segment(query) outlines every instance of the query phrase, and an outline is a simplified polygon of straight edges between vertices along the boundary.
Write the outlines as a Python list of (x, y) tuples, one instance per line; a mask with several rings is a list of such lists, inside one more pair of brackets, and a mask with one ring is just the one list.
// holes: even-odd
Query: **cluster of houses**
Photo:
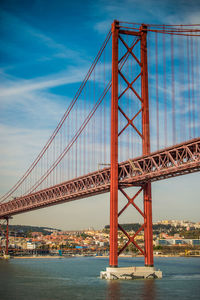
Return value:
[[(15, 253), (24, 252), (31, 254), (35, 253), (54, 254), (59, 253), (72, 254), (80, 254), (84, 255), (88, 254), (95, 255), (107, 255), (109, 252), (109, 232), (105, 230), (96, 230), (90, 229), (83, 231), (66, 231), (54, 230), (49, 234), (45, 234), (41, 232), (31, 232), (28, 236), (17, 233), (11, 233), (9, 237), (9, 249), (15, 251)], [(193, 246), (200, 246), (200, 237), (193, 239), (188, 239), (181, 237), (178, 232), (171, 236), (167, 230), (162, 230), (162, 226), (160, 232), (154, 233), (153, 238), (153, 243), (155, 247), (160, 246), (182, 246), (186, 245)], [(184, 228), (187, 230), (200, 228), (200, 223), (194, 223), (186, 221), (182, 221), (164, 220), (153, 224), (156, 225), (170, 225), (176, 227)], [(127, 238), (123, 233), (119, 231), (118, 238), (118, 243), (120, 249), (127, 242)], [(135, 237), (135, 240), (140, 247), (144, 247), (144, 236), (142, 231), (140, 234)], [(136, 248), (131, 245), (126, 249), (126, 253), (132, 253), (139, 254)], [(0, 237), (1, 245), (0, 243), (1, 248), (5, 247), (5, 237)], [(134, 236), (134, 231), (128, 233)]]

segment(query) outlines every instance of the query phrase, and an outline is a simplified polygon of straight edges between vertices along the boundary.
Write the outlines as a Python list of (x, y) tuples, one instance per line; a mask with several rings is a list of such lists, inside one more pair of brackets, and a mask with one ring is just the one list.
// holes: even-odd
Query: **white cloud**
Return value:
[[(3, 24), (8, 24), (6, 28), (12, 36), (14, 32), (14, 36), (20, 41), (21, 40), (27, 43), (30, 39), (30, 41), (40, 45), (41, 46), (46, 47), (52, 51), (51, 56), (56, 57), (70, 59), (75, 60), (79, 62), (84, 62), (80, 51), (73, 50), (69, 47), (58, 42), (53, 38), (49, 36), (45, 33), (45, 34), (40, 30), (38, 28), (34, 27), (23, 20), (12, 14), (2, 10), (1, 12), (1, 16)], [(8, 45), (8, 51), (12, 46), (12, 38), (11, 36), (10, 40), (5, 39), (4, 46)], [(18, 43), (15, 43), (15, 50), (23, 51), (23, 47), (17, 46)], [(41, 60), (41, 57), (37, 59), (37, 60)]]
[(38, 154), (44, 144), (51, 133), (51, 130), (43, 129), (29, 129), (0, 124), (0, 145), (1, 143), (0, 151), (0, 155), (1, 159), (0, 164), (1, 189), (0, 192), (2, 194), (7, 191), (10, 187), (16, 183), (16, 178), (20, 178), (32, 162), (34, 157)]
[(55, 74), (43, 77), (40, 77), (33, 79), (28, 80), (18, 79), (8, 82), (10, 81), (4, 82), (5, 83), (0, 85), (0, 92), (1, 98), (7, 96), (13, 96), (25, 93), (25, 92), (29, 92), (37, 90), (41, 90), (68, 84), (79, 82), (83, 79), (83, 75), (81, 74), (84, 74), (83, 70), (81, 71), (80, 72), (80, 68), (74, 68), (74, 71), (73, 69), (69, 70), (66, 72), (62, 72)]
[(197, 0), (186, 1), (182, 0), (178, 0), (174, 6), (174, 0), (162, 1), (152, 0), (148, 1), (144, 0), (114, 0), (106, 1), (108, 0), (103, 0), (93, 4), (95, 10), (98, 9), (99, 13), (103, 16), (99, 22), (94, 25), (94, 29), (101, 33), (108, 31), (114, 19), (121, 21), (127, 21), (136, 23), (159, 24), (195, 24), (193, 23), (199, 24), (199, 10), (200, 4)]

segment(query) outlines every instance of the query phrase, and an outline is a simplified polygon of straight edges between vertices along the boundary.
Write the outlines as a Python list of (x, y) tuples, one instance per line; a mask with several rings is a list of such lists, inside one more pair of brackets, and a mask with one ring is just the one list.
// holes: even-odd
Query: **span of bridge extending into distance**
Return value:
[[(152, 213), (151, 182), (200, 171), (200, 87), (200, 63), (199, 49), (200, 25), (162, 25), (142, 24), (114, 21), (108, 34), (85, 78), (59, 123), (44, 147), (28, 170), (10, 190), (1, 198), (0, 211), (0, 219), (7, 221), (7, 238), (6, 251), (8, 255), (8, 228), (9, 218), (17, 214), (104, 193), (110, 192), (110, 267), (118, 267), (118, 257), (131, 242), (145, 258), (145, 266), (150, 267), (154, 266), (153, 255)], [(134, 206), (142, 218), (144, 223), (132, 237), (123, 229), (118, 220), (120, 216), (130, 206)], [(127, 236), (127, 241), (122, 248), (118, 250), (118, 230), (122, 231)], [(123, 194), (127, 201), (125, 206), (119, 211), (118, 206), (118, 192)], [(134, 237), (144, 230), (144, 249), (138, 245)], [(135, 203), (135, 199), (143, 193), (143, 210)], [(136, 187), (137, 191), (131, 197), (127, 192), (129, 187)]]
[[(186, 142), (152, 153), (151, 154), (126, 161), (119, 164), (118, 172), (119, 174), (119, 187), (125, 188), (132, 186), (139, 186), (148, 181), (152, 182), (199, 171), (200, 171), (200, 137)], [(0, 217), (5, 218), (17, 214), (40, 208), (84, 198), (108, 192), (110, 191), (110, 167), (105, 168), (59, 184), (12, 200), (0, 206)]]

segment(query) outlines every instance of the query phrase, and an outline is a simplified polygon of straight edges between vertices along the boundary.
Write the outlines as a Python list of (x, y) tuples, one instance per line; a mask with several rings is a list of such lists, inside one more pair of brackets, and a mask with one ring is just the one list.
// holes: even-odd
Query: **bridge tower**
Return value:
[[(2, 256), (6, 259), (10, 258), (9, 257), (9, 248), (8, 250), (9, 246), (9, 219), (10, 219), (12, 218), (7, 216), (1, 219), (0, 217), (0, 220), (3, 220), (3, 222), (6, 221), (6, 230), (3, 230), (2, 226), (1, 225), (5, 224), (3, 223), (4, 224), (0, 224), (0, 230), (4, 237), (5, 241), (5, 245), (4, 249), (5, 248), (3, 252), (4, 252), (4, 256)], [(0, 248), (0, 253), (2, 250), (0, 246)]]
[[(118, 76), (120, 76), (118, 52), (118, 42), (119, 38), (124, 42), (122, 35), (135, 35), (139, 37), (140, 47), (140, 63), (133, 52), (134, 46), (130, 47), (126, 44), (127, 49), (132, 56), (132, 58), (138, 60), (141, 70), (141, 96), (137, 95), (140, 99), (141, 103), (142, 123), (142, 145), (143, 155), (146, 155), (150, 153), (150, 139), (149, 116), (148, 85), (147, 47), (147, 26), (142, 25), (139, 32), (134, 32), (130, 30), (120, 30), (119, 22), (115, 21), (112, 25), (112, 89), (111, 112), (111, 174), (110, 197), (110, 266), (115, 267), (118, 265), (118, 245), (117, 241), (118, 237), (118, 162), (118, 112), (119, 108), (118, 103), (119, 99), (118, 88)], [(153, 266), (153, 250), (152, 227), (152, 211), (151, 188), (151, 183), (147, 183), (141, 186), (143, 191), (144, 211), (142, 215), (144, 219), (144, 227), (145, 249), (144, 253), (146, 266)], [(128, 81), (128, 79), (124, 78), (129, 88), (133, 89), (132, 85)], [(135, 239), (130, 237), (130, 242), (133, 242), (136, 247), (139, 247), (134, 240)], [(128, 121), (133, 124), (132, 118)], [(132, 199), (127, 199), (128, 201), (132, 201)], [(133, 82), (136, 78), (133, 78)]]
[[(112, 274), (118, 277), (121, 270), (113, 269), (118, 267), (118, 256), (131, 242), (144, 255), (145, 261), (145, 266), (142, 270), (143, 274), (139, 268), (135, 274), (146, 278), (152, 272), (154, 263), (153, 258), (153, 244), (152, 221), (152, 208), (151, 187), (151, 183), (146, 183), (141, 185), (139, 190), (132, 198), (128, 196), (123, 187), (120, 187), (118, 175), (118, 139), (121, 133), (119, 130), (118, 114), (119, 110), (124, 115), (128, 122), (123, 131), (127, 130), (127, 126), (131, 125), (133, 129), (140, 133), (138, 128), (134, 125), (133, 121), (141, 112), (142, 126), (142, 132), (140, 136), (142, 140), (142, 152), (144, 156), (150, 153), (150, 136), (149, 113), (148, 84), (147, 46), (147, 25), (142, 25), (139, 31), (135, 32), (134, 30), (121, 28), (118, 21), (114, 21), (112, 25), (112, 83), (111, 106), (111, 170), (110, 193), (110, 256), (109, 260), (110, 268), (107, 268), (107, 272), (102, 272), (101, 274), (103, 278), (112, 279)], [(119, 99), (122, 97), (119, 95), (118, 80), (120, 75), (127, 84), (127, 89), (131, 89), (141, 103), (140, 110), (134, 116), (128, 117), (119, 105)], [(118, 223), (118, 218), (131, 203), (134, 206), (144, 219), (144, 223), (136, 233), (131, 237)], [(119, 56), (119, 39), (127, 49), (127, 53), (137, 62), (140, 67), (140, 73), (129, 81), (122, 72), (119, 65), (122, 59)], [(128, 241), (121, 250), (118, 251), (118, 228), (127, 236)], [(128, 204), (118, 213), (118, 190), (128, 199)], [(139, 234), (141, 230), (144, 230), (144, 250), (139, 246), (135, 240), (135, 237)], [(140, 193), (143, 193), (143, 211), (133, 202)], [(135, 36), (136, 40), (130, 47), (128, 45), (123, 37), (127, 35)], [(140, 76), (141, 88), (140, 94), (134, 89), (133, 84)], [(137, 58), (134, 52), (134, 47), (140, 42), (140, 58)], [(161, 271), (157, 271), (157, 277), (161, 277), (162, 275)], [(133, 269), (130, 267), (130, 273), (133, 274)]]

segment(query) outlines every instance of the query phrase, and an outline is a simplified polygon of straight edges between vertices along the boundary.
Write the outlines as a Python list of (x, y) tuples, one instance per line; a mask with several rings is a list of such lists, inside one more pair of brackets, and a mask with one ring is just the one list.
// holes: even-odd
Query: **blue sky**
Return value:
[[(0, 153), (1, 160), (0, 165), (0, 194), (4, 193), (12, 186), (28, 167), (41, 149), (63, 114), (90, 66), (114, 19), (134, 22), (164, 24), (174, 24), (199, 23), (200, 17), (200, 1), (175, 1), (136, 0), (106, 1), (102, 0), (92, 1), (87, 0), (83, 1), (49, 1), (41, 0), (35, 1), (1, 0), (0, 5), (0, 139), (1, 146)], [(46, 225), (73, 229), (90, 227), (100, 227), (109, 222), (109, 195), (98, 197), (66, 204), (32, 213), (19, 215), (14, 218), (13, 223), (40, 225)], [(198, 173), (158, 183), (153, 185), (154, 207), (154, 219), (173, 218), (184, 218), (199, 221), (198, 211), (199, 209), (197, 185), (200, 178)], [(133, 215), (129, 214), (123, 219), (128, 222), (134, 222), (134, 210)], [(84, 211), (80, 217), (79, 210)], [(102, 212), (97, 215), (96, 211)]]

